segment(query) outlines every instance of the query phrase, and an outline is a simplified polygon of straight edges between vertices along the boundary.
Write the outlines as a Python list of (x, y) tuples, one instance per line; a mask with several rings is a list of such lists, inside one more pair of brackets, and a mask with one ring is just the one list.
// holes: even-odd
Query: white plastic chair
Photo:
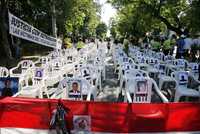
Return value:
[(0, 67), (0, 77), (8, 77), (9, 75), (9, 70), (5, 67)]
[(24, 61), (20, 61), (16, 67), (12, 68), (9, 70), (10, 74), (10, 77), (15, 77), (19, 78), (19, 88), (21, 89), (23, 85), (28, 85), (28, 80), (29, 78), (33, 78), (35, 65), (33, 62), (34, 61), (28, 60), (22, 60)]
[[(54, 94), (53, 94), (51, 98), (59, 98), (71, 100), (85, 100), (89, 101), (92, 100), (92, 96), (95, 101), (97, 94), (97, 90), (92, 85), (91, 86), (87, 80), (79, 78), (66, 78), (61, 81), (60, 82), (58, 86), (58, 88)], [(74, 84), (77, 86), (77, 90), (79, 90), (77, 92), (73, 92), (73, 84), (76, 83), (78, 84)]]
[(187, 87), (188, 81), (188, 77), (189, 75), (187, 71), (175, 71), (177, 72), (173, 72), (171, 75), (172, 77), (176, 79), (177, 83), (178, 87), (177, 85), (175, 96), (175, 100), (173, 101), (177, 102), (181, 100), (179, 99), (182, 97), (192, 97), (196, 98), (200, 97), (200, 92), (196, 90), (188, 88)]
[[(33, 67), (35, 66), (33, 61), (29, 60), (22, 60), (24, 61), (20, 61), (16, 67), (10, 69), (10, 76), (13, 77), (18, 77), (24, 73), (26, 73), (27, 70), (35, 68)], [(18, 72), (14, 72), (17, 71), (18, 70)]]
[(183, 70), (185, 69), (188, 64), (188, 61), (184, 59), (177, 59), (173, 61), (173, 65), (174, 65), (179, 68)]
[(20, 97), (18, 96), (28, 97), (37, 98), (35, 97), (43, 98), (43, 92), (47, 92), (47, 88), (46, 87), (45, 82), (44, 82), (46, 77), (45, 70), (46, 69), (42, 68), (36, 67), (38, 68), (35, 68), (34, 72), (34, 76), (32, 79), (30, 76), (29, 81), (31, 78), (32, 82), (30, 85), (29, 82), (27, 84), (23, 85), (23, 87), (21, 89), (14, 97)]
[(190, 72), (190, 76), (191, 76), (197, 81), (198, 81), (199, 73), (199, 67), (198, 63), (189, 63)]
[(137, 69), (131, 69), (129, 70), (125, 70), (124, 75), (121, 77), (120, 82), (120, 91), (122, 91), (123, 85), (125, 82), (125, 86), (128, 80), (133, 78), (134, 77), (149, 77), (148, 73), (145, 71)]
[(152, 79), (147, 77), (133, 77), (133, 78), (128, 80), (126, 85), (125, 92), (126, 90), (125, 97), (125, 102), (126, 100), (130, 103), (151, 103), (152, 99), (153, 89), (154, 91), (154, 93), (158, 95), (163, 103), (167, 103), (168, 101), (168, 100), (162, 93), (157, 86), (156, 82)]

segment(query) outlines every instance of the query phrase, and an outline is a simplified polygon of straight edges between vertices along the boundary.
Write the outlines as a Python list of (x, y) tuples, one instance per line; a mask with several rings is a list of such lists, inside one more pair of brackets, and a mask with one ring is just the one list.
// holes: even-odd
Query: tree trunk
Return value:
[(51, 0), (51, 5), (52, 19), (52, 30), (53, 36), (57, 38), (57, 33), (56, 20), (56, 16), (55, 3), (53, 0)]
[(6, 0), (1, 0), (0, 19), (0, 36), (1, 34), (0, 40), (4, 50), (7, 58), (9, 59), (13, 59), (12, 54), (10, 47), (10, 45), (8, 39), (8, 35), (7, 31), (8, 33), (7, 27), (8, 29), (7, 17), (8, 19), (7, 14), (8, 13)]

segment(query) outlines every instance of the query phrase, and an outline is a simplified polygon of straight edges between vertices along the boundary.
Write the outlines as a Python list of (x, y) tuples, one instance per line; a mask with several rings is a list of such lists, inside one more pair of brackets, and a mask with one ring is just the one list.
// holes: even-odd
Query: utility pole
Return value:
[(50, 0), (50, 5), (51, 3), (50, 7), (51, 5), (51, 10), (52, 16), (51, 14), (52, 20), (51, 18), (52, 24), (52, 32), (54, 37), (57, 38), (57, 32), (56, 19), (56, 14), (55, 5), (55, 1), (54, 0)]

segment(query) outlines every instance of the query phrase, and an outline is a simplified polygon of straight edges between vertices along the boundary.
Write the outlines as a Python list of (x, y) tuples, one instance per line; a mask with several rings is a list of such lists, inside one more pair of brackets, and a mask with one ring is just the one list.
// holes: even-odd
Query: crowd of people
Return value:
[(155, 51), (163, 51), (166, 55), (168, 54), (173, 55), (177, 58), (183, 58), (193, 61), (199, 60), (198, 59), (199, 56), (198, 53), (200, 46), (200, 39), (199, 37), (195, 38), (191, 38), (190, 36), (181, 35), (181, 36), (172, 35), (171, 37), (165, 38), (158, 38), (160, 37), (152, 38), (151, 40), (148, 47), (149, 47)]

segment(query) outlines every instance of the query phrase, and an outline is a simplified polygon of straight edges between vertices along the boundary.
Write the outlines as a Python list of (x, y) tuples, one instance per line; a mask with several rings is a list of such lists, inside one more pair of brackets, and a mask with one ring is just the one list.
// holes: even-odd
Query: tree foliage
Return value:
[[(49, 35), (53, 35), (52, 24), (53, 24), (52, 17), (56, 21), (57, 29), (57, 33), (59, 37), (64, 37), (70, 35), (69, 37), (78, 38), (79, 36), (87, 38), (90, 37), (95, 36), (96, 32), (96, 28), (100, 22), (100, 18), (98, 14), (100, 10), (100, 6), (92, 0), (57, 0), (59, 1), (51, 0), (0, 0), (0, 43), (2, 49), (3, 47), (3, 51), (7, 57), (12, 58), (12, 48), (11, 39), (9, 35), (7, 35), (8, 31), (8, 10), (15, 15), (20, 18), (24, 20), (35, 27)], [(55, 7), (55, 11), (54, 13), (53, 7)], [(26, 40), (25, 43), (29, 43)]]
[(106, 24), (105, 23), (101, 23), (97, 26), (96, 30), (96, 34), (98, 38), (105, 39), (107, 33), (107, 29), (108, 29)]
[(118, 14), (115, 20), (117, 24), (118, 25), (114, 24), (119, 33), (124, 36), (125, 35), (133, 35), (140, 36), (144, 34), (145, 32), (150, 31), (153, 29), (158, 29), (162, 30), (166, 29), (174, 31), (179, 35), (184, 33), (185, 32), (181, 29), (188, 29), (193, 32), (194, 31), (198, 31), (197, 25), (199, 24), (199, 12), (200, 8), (198, 0), (194, 0), (189, 3), (188, 0), (134, 0), (110, 0), (110, 1), (118, 10)]

